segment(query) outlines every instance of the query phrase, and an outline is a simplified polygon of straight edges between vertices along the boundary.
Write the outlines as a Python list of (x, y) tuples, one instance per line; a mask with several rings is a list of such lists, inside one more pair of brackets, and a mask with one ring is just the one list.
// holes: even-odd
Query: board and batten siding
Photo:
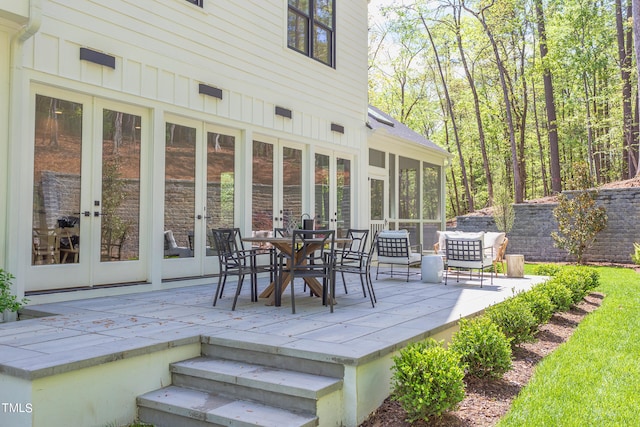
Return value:
[[(55, 75), (73, 82), (79, 82), (232, 120), (356, 149), (366, 146), (366, 134), (362, 130), (367, 107), (367, 0), (336, 1), (336, 68), (329, 67), (286, 47), (287, 0), (205, 1), (202, 9), (184, 0), (46, 0), (43, 5), (43, 19), (40, 31), (25, 44), (24, 66), (43, 73)], [(115, 56), (117, 65), (114, 69), (78, 60), (80, 47), (86, 47)], [(198, 93), (199, 82), (223, 89), (222, 101)], [(283, 119), (273, 114), (276, 105), (293, 110), (293, 120)], [(332, 121), (345, 127), (345, 135), (329, 131)]]

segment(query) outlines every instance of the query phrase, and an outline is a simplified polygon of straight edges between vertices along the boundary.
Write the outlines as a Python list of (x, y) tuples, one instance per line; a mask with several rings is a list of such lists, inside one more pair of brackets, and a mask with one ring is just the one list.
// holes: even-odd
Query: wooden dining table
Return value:
[[(261, 247), (263, 247), (269, 244), (290, 257), (292, 256), (294, 250), (292, 244), (292, 237), (243, 237), (242, 240), (249, 243), (256, 244)], [(309, 287), (312, 293), (317, 296), (322, 296), (323, 290), (322, 284), (314, 277), (304, 277), (305, 282)], [(260, 298), (269, 298), (267, 305), (275, 305), (275, 282), (271, 282), (259, 295)], [(290, 273), (285, 273), (282, 284), (281, 291), (283, 294), (291, 279)], [(336, 246), (348, 244), (352, 241), (348, 238), (335, 238), (334, 242)], [(319, 249), (324, 242), (318, 238), (317, 247), (308, 246), (307, 251), (312, 250)], [(295, 254), (296, 257), (304, 256), (302, 252), (298, 251)]]

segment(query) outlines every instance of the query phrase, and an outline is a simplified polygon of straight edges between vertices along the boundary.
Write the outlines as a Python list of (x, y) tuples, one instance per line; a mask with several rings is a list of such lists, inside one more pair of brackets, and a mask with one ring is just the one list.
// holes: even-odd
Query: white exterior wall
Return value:
[(9, 63), (10, 39), (9, 34), (0, 27), (0, 92), (3, 96), (0, 96), (0, 208), (0, 269), (5, 267), (6, 234), (7, 206), (7, 188), (8, 152), (9, 136), (8, 132), (9, 90), (9, 78), (10, 70)]
[[(46, 81), (50, 75), (60, 77), (68, 81), (59, 83), (85, 90), (78, 82), (115, 92), (112, 96), (131, 95), (145, 102), (158, 101), (184, 111), (203, 113), (212, 121), (222, 118), (357, 149), (367, 142), (363, 128), (367, 104), (367, 47), (366, 0), (338, 1), (336, 7), (337, 67), (333, 69), (288, 48), (286, 44), (287, 1), (283, 0), (205, 1), (202, 9), (183, 0), (95, 1), (78, 0), (64, 1), (44, 0), (42, 28), (25, 46), (24, 66), (37, 72), (33, 78)], [(84, 46), (116, 57), (116, 70), (79, 60), (79, 48)], [(218, 100), (198, 93), (199, 82), (223, 89), (223, 100)], [(293, 120), (283, 119), (273, 114), (276, 105), (293, 110)], [(331, 121), (345, 126), (346, 132), (342, 135), (330, 131)]]
[[(0, 153), (7, 166), (0, 175), (0, 200), (7, 210), (0, 218), (1, 263), (16, 276), (17, 294), (23, 296), (31, 249), (25, 237), (31, 233), (33, 138), (33, 87), (55, 88), (65, 92), (131, 104), (148, 109), (151, 120), (148, 159), (150, 191), (142, 205), (155, 217), (142, 219), (150, 240), (146, 243), (148, 282), (160, 287), (163, 255), (161, 247), (163, 203), (165, 122), (167, 115), (188, 117), (197, 121), (239, 130), (237, 153), (245, 159), (238, 172), (237, 224), (250, 224), (251, 212), (245, 204), (251, 193), (251, 150), (253, 138), (271, 138), (303, 144), (307, 147), (304, 160), (310, 167), (317, 148), (353, 157), (353, 186), (366, 185), (367, 132), (364, 125), (367, 114), (367, 0), (336, 0), (336, 67), (332, 68), (287, 47), (287, 0), (205, 1), (201, 8), (183, 0), (32, 0), (23, 4), (28, 14), (12, 25), (18, 32), (22, 26), (28, 26), (37, 5), (37, 25), (31, 25), (35, 33), (11, 43), (11, 36), (0, 36), (0, 48), (12, 52), (2, 56), (14, 60), (3, 67), (16, 70), (12, 78), (0, 77), (0, 83), (10, 87), (16, 96), (0, 102), (0, 117), (9, 125), (2, 127)], [(79, 59), (81, 46), (115, 57), (115, 69)], [(353, 224), (364, 224), (368, 219), (366, 192), (355, 190), (353, 204)], [(223, 92), (222, 100), (197, 93), (200, 82), (218, 88)], [(275, 115), (276, 105), (292, 110), (292, 120)], [(344, 134), (330, 131), (331, 122), (344, 126)], [(313, 183), (313, 173), (309, 169), (305, 182)], [(0, 10), (0, 19), (16, 13)]]

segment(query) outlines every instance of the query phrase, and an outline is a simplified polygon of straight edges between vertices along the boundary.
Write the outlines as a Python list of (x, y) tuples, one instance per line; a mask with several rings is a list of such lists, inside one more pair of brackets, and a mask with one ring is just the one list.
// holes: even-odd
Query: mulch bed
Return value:
[(555, 313), (550, 322), (540, 327), (536, 342), (523, 344), (513, 350), (513, 368), (499, 380), (465, 378), (466, 396), (456, 411), (445, 414), (441, 419), (429, 422), (419, 421), (412, 424), (405, 421), (406, 415), (400, 404), (388, 398), (383, 403), (360, 427), (404, 427), (408, 426), (421, 427), (463, 426), (467, 427), (486, 426), (493, 426), (509, 409), (513, 400), (530, 379), (537, 363), (569, 338), (585, 316), (600, 306), (604, 295), (593, 292), (567, 312)]

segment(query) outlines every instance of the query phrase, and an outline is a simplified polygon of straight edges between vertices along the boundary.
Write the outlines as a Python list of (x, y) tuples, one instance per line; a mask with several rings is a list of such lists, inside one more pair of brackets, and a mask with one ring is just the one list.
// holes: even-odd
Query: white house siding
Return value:
[(0, 25), (0, 207), (0, 247), (0, 268), (5, 268), (5, 263), (6, 221), (7, 193), (8, 149), (8, 136), (9, 86), (9, 79), (10, 69), (9, 65), (10, 39), (9, 34)]
[[(35, 4), (41, 11), (35, 33), (16, 45), (14, 68), (19, 69), (18, 78), (0, 81), (19, 94), (17, 100), (0, 102), (0, 110), (14, 140), (9, 150), (9, 136), (1, 134), (0, 154), (7, 153), (8, 177), (0, 176), (0, 199), (8, 211), (1, 220), (3, 248), (11, 247), (11, 251), (0, 252), (0, 258), (17, 277), (18, 293), (33, 289), (43, 289), (41, 284), (26, 283), (31, 250), (25, 237), (31, 234), (30, 214), (33, 153), (33, 109), (31, 95), (35, 88), (55, 88), (57, 96), (71, 95), (127, 103), (148, 109), (151, 123), (147, 165), (152, 195), (142, 202), (149, 212), (162, 212), (164, 121), (169, 117), (188, 117), (200, 123), (208, 123), (243, 132), (237, 140), (239, 156), (244, 154), (243, 166), (251, 163), (247, 158), (253, 138), (277, 139), (304, 144), (309, 148), (304, 159), (307, 165), (313, 165), (313, 154), (318, 147), (354, 157), (352, 186), (366, 184), (367, 133), (364, 124), (367, 114), (367, 0), (336, 0), (336, 67), (332, 68), (287, 48), (287, 0), (205, 0), (203, 9), (183, 0), (33, 0), (21, 4), (26, 15), (11, 27), (17, 31), (28, 23)], [(160, 285), (162, 248), (152, 237), (146, 244), (147, 280), (155, 286)], [(251, 190), (250, 170), (241, 165), (237, 210), (242, 225), (251, 218), (244, 201)], [(82, 46), (115, 57), (115, 69), (79, 59)], [(354, 223), (366, 221), (366, 192), (354, 191)], [(162, 235), (162, 218), (141, 218), (149, 236)], [(200, 82), (221, 89), (224, 95), (219, 99), (197, 93)], [(276, 105), (292, 110), (293, 118), (288, 119), (275, 115)], [(1, 36), (0, 49), (9, 50), (11, 36)], [(345, 127), (344, 134), (329, 130), (333, 122)], [(89, 101), (85, 106), (88, 115), (93, 104)], [(312, 172), (306, 178), (311, 182)]]
[[(366, 0), (336, 2), (337, 61), (335, 70), (286, 47), (286, 24), (287, 2), (283, 0), (253, 1), (205, 1), (202, 9), (183, 0), (135, 1), (112, 0), (108, 2), (79, 0), (71, 1), (44, 1), (42, 30), (26, 45), (25, 67), (67, 79), (181, 107), (298, 136), (358, 149), (366, 142), (366, 134), (361, 130), (367, 104), (367, 47)], [(79, 47), (87, 47), (117, 57), (115, 70), (79, 60)], [(198, 94), (199, 82), (223, 89), (223, 99), (219, 100)], [(293, 120), (285, 120), (273, 114), (276, 105), (293, 110)], [(346, 130), (344, 136), (330, 131), (331, 122), (342, 124)]]

